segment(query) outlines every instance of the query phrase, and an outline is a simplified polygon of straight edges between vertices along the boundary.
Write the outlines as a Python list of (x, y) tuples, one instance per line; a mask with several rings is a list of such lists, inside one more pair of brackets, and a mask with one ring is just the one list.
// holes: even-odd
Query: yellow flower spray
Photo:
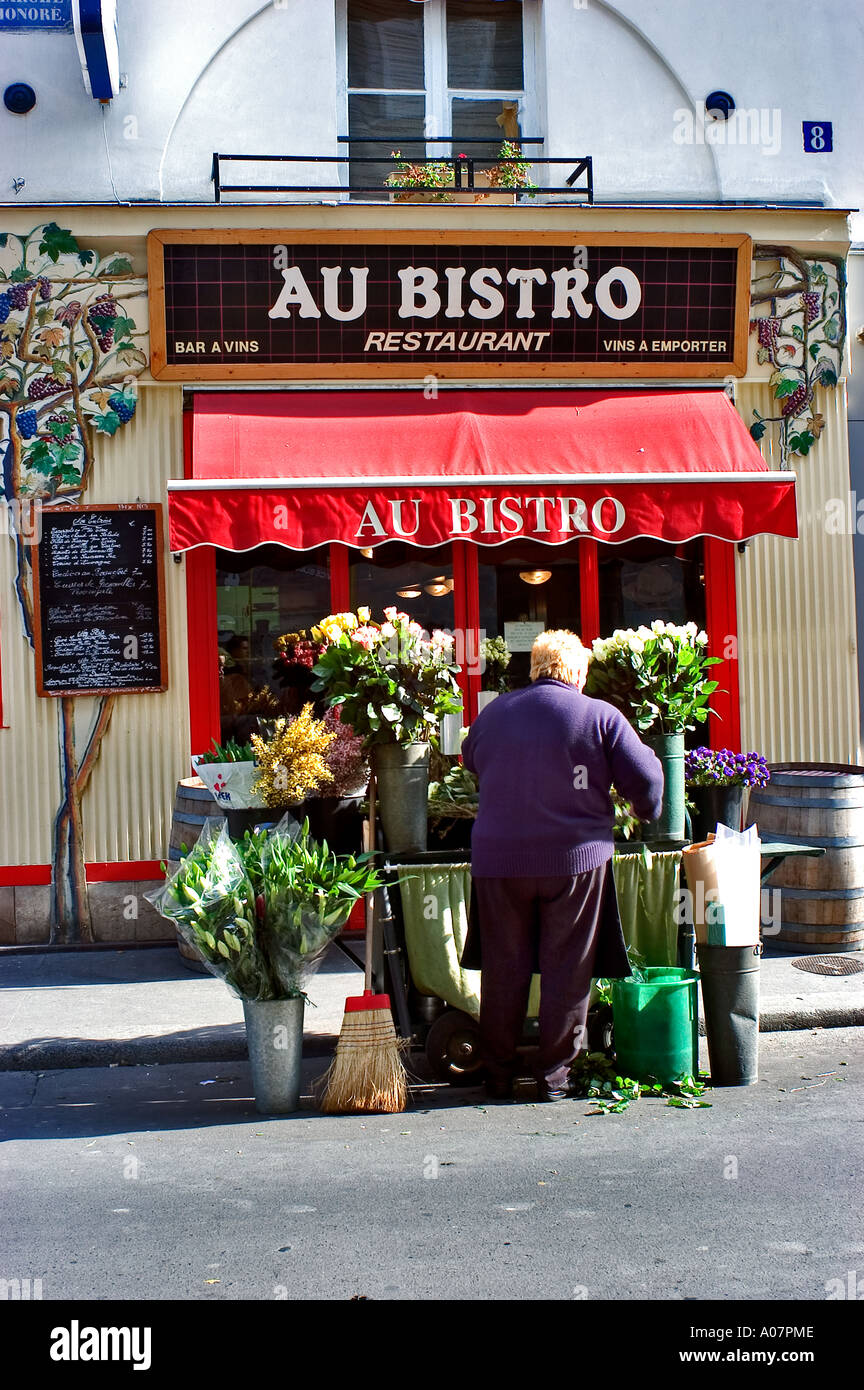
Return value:
[(314, 720), (312, 703), (306, 703), (300, 715), (291, 720), (282, 719), (276, 720), (274, 737), (266, 742), (258, 735), (252, 735), (251, 740), (260, 774), (252, 789), (262, 795), (268, 807), (296, 804), (322, 784), (332, 780), (332, 775), (323, 757), (336, 736), (322, 720)]

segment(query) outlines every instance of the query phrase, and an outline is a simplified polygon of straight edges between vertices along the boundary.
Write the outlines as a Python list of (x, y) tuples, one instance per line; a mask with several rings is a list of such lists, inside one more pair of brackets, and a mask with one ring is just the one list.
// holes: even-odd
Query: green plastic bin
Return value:
[(692, 970), (669, 967), (647, 967), (642, 970), (643, 979), (614, 980), (612, 986), (615, 1052), (620, 1075), (645, 1082), (651, 1077), (664, 1083), (698, 1075), (698, 975)]

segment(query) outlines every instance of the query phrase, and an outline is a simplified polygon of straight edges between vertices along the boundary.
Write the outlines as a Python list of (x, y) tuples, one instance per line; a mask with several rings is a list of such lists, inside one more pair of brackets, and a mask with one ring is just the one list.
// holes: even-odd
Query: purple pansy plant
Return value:
[(770, 774), (765, 758), (756, 751), (737, 753), (730, 749), (711, 750), (705, 746), (685, 753), (685, 777), (688, 785), (712, 787), (735, 786), (751, 787), (768, 785)]

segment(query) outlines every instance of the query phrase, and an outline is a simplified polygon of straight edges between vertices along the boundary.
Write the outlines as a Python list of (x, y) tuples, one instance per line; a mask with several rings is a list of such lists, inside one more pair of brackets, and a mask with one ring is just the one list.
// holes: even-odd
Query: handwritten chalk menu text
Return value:
[(120, 504), (100, 506), (73, 506), (42, 511), (42, 533), (34, 564), (35, 629), (37, 691), (42, 697), (156, 691), (167, 689), (161, 505)]

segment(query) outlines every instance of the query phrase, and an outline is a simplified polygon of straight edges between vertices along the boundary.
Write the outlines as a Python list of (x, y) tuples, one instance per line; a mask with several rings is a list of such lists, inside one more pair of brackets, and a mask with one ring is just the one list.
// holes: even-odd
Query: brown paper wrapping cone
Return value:
[[(708, 839), (692, 845), (682, 851), (682, 856), (688, 887), (692, 897), (694, 910), (694, 927), (697, 944), (708, 944), (708, 927), (705, 920), (705, 905), (709, 901), (713, 904), (719, 903), (719, 887), (713, 848), (714, 835), (710, 834)], [(698, 884), (704, 885), (700, 894)], [(709, 900), (709, 893), (715, 895)]]

